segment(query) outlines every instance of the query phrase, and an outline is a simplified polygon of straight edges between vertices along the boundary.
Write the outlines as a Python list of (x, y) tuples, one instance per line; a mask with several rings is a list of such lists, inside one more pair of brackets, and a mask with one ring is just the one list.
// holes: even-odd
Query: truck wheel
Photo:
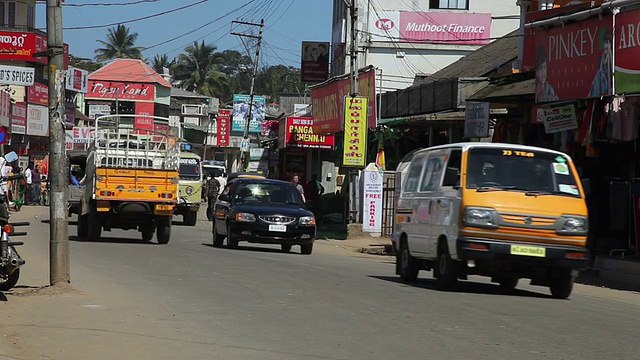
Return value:
[(17, 283), (20, 275), (20, 270), (19, 268), (14, 270), (14, 271), (11, 275), (10, 274), (6, 280), (1, 280), (0, 278), (0, 291), (7, 291), (14, 287)]
[(195, 211), (189, 211), (183, 215), (183, 224), (187, 226), (193, 226), (196, 224), (197, 218), (197, 212)]
[(142, 240), (146, 242), (148, 242), (152, 240), (154, 234), (154, 230), (153, 226), (146, 226), (141, 229)]
[(550, 289), (552, 296), (557, 299), (565, 299), (569, 297), (572, 291), (573, 286), (575, 278), (572, 274), (572, 271), (569, 269), (558, 269), (557, 272), (551, 275), (550, 282)]
[(160, 219), (158, 220), (157, 221), (157, 228), (156, 230), (157, 240), (159, 244), (166, 244), (169, 242), (171, 234), (171, 220), (169, 219)]
[(418, 260), (410, 254), (407, 242), (403, 239), (401, 242), (400, 249), (396, 256), (396, 261), (399, 265), (399, 274), (402, 281), (411, 283), (416, 282), (419, 271), (419, 267)]
[(510, 277), (502, 277), (498, 279), (498, 283), (500, 287), (501, 290), (506, 291), (511, 291), (515, 289), (517, 285), (519, 279), (518, 278)]
[(434, 270), (438, 289), (443, 290), (448, 290), (452, 288), (456, 285), (458, 277), (458, 264), (454, 261), (450, 257), (447, 245), (445, 241), (441, 241), (438, 247), (438, 256)]
[(290, 252), (292, 247), (292, 245), (290, 244), (281, 244), (281, 251), (287, 253), (285, 252)]
[(77, 230), (77, 237), (80, 239), (86, 239), (88, 235), (88, 215), (84, 214), (86, 215), (78, 215)]
[(100, 240), (101, 236), (102, 229), (103, 223), (103, 218), (94, 207), (90, 211), (87, 216), (88, 218), (87, 235), (90, 240)]

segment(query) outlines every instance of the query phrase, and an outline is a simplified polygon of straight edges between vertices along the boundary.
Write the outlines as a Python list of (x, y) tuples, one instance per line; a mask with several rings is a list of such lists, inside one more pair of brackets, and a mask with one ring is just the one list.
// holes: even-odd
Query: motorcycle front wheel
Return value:
[(0, 279), (0, 291), (7, 291), (14, 287), (17, 283), (20, 275), (20, 269), (18, 268), (19, 269), (15, 269), (13, 273), (5, 280)]

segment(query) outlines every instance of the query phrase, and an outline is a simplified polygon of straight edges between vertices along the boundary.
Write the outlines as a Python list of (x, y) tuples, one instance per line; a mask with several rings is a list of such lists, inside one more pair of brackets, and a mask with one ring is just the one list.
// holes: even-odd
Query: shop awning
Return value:
[(489, 84), (481, 90), (475, 93), (466, 99), (468, 101), (481, 101), (497, 103), (519, 103), (528, 101), (533, 102), (535, 101), (535, 78), (515, 82), (505, 83), (499, 83)]

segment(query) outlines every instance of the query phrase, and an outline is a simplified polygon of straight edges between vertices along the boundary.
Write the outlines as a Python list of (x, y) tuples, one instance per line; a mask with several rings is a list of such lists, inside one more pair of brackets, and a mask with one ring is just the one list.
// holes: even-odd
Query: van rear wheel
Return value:
[(458, 265), (455, 261), (451, 259), (446, 242), (442, 240), (438, 247), (438, 256), (436, 265), (434, 269), (438, 289), (443, 290), (448, 290), (452, 288), (456, 285), (458, 277)]
[(400, 252), (396, 256), (396, 260), (399, 264), (399, 274), (402, 281), (411, 283), (416, 282), (419, 271), (419, 264), (417, 259), (410, 254), (407, 242), (402, 240)]

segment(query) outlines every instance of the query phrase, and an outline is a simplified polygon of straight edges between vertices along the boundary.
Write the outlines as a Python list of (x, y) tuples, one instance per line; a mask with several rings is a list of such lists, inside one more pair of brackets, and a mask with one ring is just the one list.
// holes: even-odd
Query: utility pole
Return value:
[(233, 21), (232, 24), (239, 24), (251, 26), (259, 26), (259, 35), (255, 35), (243, 33), (231, 32), (232, 35), (237, 35), (243, 37), (247, 37), (257, 39), (257, 44), (251, 80), (249, 106), (243, 136), (243, 145), (241, 156), (242, 169), (246, 171), (248, 170), (249, 156), (249, 138), (248, 140), (250, 126), (250, 122), (252, 118), (252, 111), (254, 104), (254, 94), (255, 80), (257, 73), (259, 58), (264, 22), (262, 18), (259, 24), (241, 21)]
[(349, 10), (350, 18), (350, 34), (351, 38), (350, 45), (350, 78), (351, 82), (350, 93), (351, 96), (356, 96), (359, 94), (358, 83), (358, 63), (357, 59), (358, 55), (358, 45), (357, 26), (358, 10), (356, 2), (357, 0), (343, 0)]
[(70, 283), (70, 270), (69, 247), (67, 212), (67, 193), (68, 177), (66, 168), (65, 137), (65, 110), (64, 101), (65, 79), (63, 39), (63, 26), (61, 0), (47, 0), (46, 16), (48, 49), (46, 50), (49, 58), (49, 118), (50, 140), (50, 159), (49, 180), (51, 185), (50, 198), (50, 285)]

